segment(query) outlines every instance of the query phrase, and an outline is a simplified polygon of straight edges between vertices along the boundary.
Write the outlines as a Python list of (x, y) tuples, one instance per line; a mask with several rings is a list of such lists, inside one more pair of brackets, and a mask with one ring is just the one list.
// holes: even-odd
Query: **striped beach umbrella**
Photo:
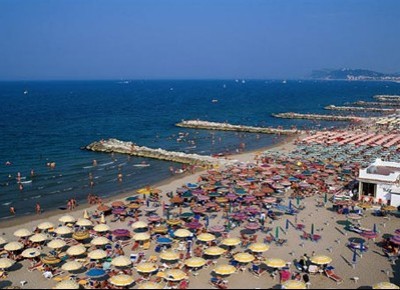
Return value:
[(395, 235), (397, 236), (394, 236), (390, 238), (390, 242), (391, 242), (395, 244), (400, 245), (400, 235)]

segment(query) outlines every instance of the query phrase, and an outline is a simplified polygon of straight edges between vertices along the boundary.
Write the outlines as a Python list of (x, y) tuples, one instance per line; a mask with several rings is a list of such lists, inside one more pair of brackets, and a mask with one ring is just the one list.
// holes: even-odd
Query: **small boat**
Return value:
[(32, 183), (32, 180), (27, 180), (29, 181), (22, 181), (19, 183), (24, 184), (28, 184)]
[(217, 103), (218, 101), (218, 99), (213, 99), (212, 101), (213, 103)]
[(25, 90), (24, 93), (24, 95), (28, 94), (28, 90)]
[(132, 166), (139, 167), (149, 167), (150, 165), (151, 164), (141, 163), (139, 164), (135, 164)]

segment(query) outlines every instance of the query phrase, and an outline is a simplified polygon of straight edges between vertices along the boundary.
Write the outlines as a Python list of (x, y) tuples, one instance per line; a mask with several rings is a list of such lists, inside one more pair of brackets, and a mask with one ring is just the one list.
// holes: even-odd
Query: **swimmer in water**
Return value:
[(22, 192), (24, 188), (21, 182), (19, 185), (19, 190)]
[(16, 214), (15, 210), (16, 209), (12, 206), (11, 205), (9, 209), (11, 214), (14, 215)]
[(13, 164), (9, 161), (6, 161), (5, 164), (7, 166), (9, 166)]
[(93, 160), (93, 166), (97, 166), (97, 160)]

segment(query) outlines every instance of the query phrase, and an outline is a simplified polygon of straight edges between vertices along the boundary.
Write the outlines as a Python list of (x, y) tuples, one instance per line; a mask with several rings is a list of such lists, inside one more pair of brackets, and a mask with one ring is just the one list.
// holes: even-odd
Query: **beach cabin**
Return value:
[(383, 161), (380, 159), (376, 159), (374, 163), (370, 164), (367, 168), (359, 170), (359, 199), (364, 201), (390, 205), (397, 207), (400, 206), (400, 163)]

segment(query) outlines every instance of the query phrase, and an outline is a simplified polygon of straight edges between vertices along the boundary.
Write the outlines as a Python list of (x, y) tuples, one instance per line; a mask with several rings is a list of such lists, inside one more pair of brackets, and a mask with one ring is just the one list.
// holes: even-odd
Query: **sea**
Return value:
[[(187, 129), (176, 127), (175, 123), (185, 120), (195, 119), (253, 126), (266, 126), (305, 129), (316, 129), (345, 126), (346, 122), (329, 122), (279, 119), (272, 117), (271, 113), (288, 112), (334, 114), (340, 113), (324, 110), (324, 106), (332, 104), (339, 105), (349, 104), (358, 100), (371, 101), (375, 94), (400, 94), (400, 84), (395, 82), (283, 80), (111, 80), (107, 81), (70, 81), (0, 82), (0, 219), (10, 219), (9, 207), (13, 206), (19, 216), (32, 214), (38, 201), (44, 211), (65, 207), (68, 199), (75, 198), (81, 203), (85, 202), (89, 192), (106, 198), (128, 192), (171, 177), (170, 166), (177, 170), (183, 166), (177, 163), (112, 154), (89, 152), (80, 148), (100, 139), (115, 138), (154, 148), (208, 155), (223, 153), (235, 153), (243, 143), (246, 150), (256, 150), (283, 141), (283, 136)], [(123, 182), (117, 182), (117, 173), (123, 173)], [(89, 174), (93, 175), (94, 187), (90, 187)], [(18, 172), (23, 186), (22, 191), (17, 181)], [(52, 162), (56, 164), (53, 170), (47, 165)], [(93, 160), (97, 160), (97, 166), (93, 166)]]

